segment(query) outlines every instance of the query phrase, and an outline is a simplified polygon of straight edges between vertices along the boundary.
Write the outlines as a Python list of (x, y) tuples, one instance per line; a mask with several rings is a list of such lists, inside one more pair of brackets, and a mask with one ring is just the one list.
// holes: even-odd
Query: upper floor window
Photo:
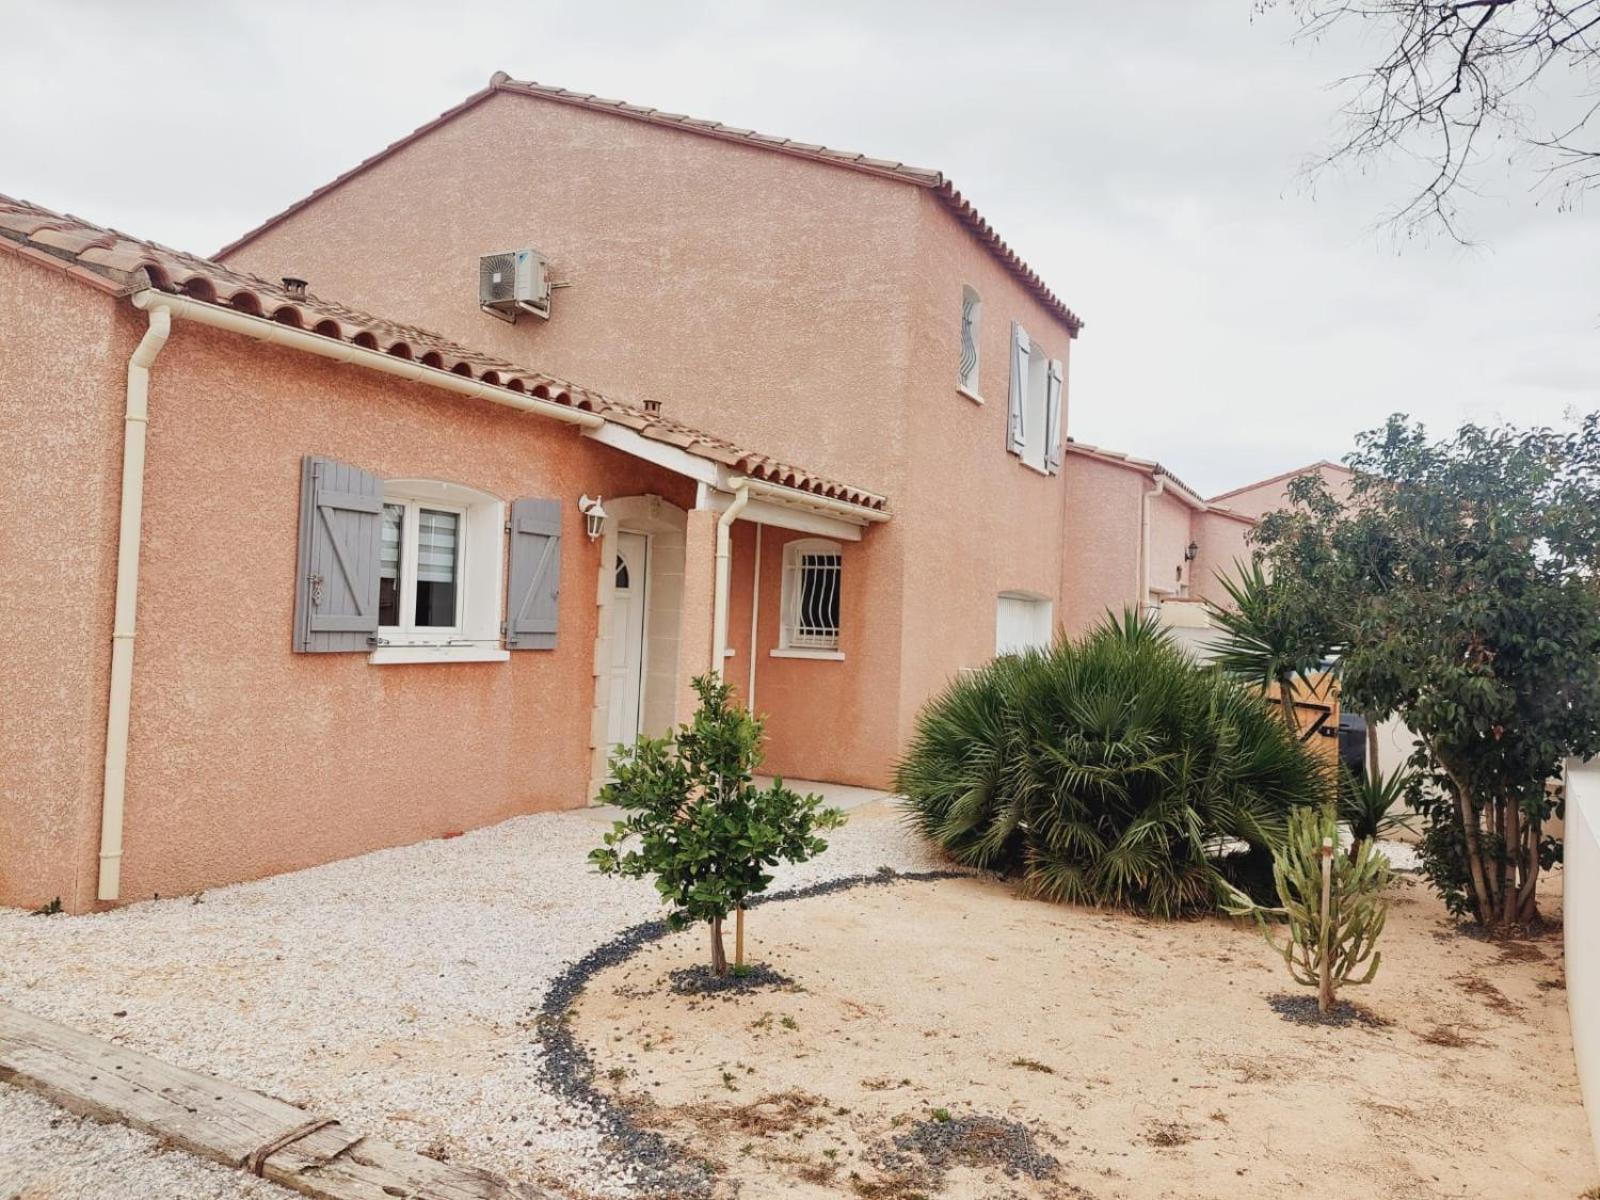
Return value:
[(834, 657), (838, 655), (840, 630), (842, 561), (841, 547), (836, 543), (819, 539), (801, 539), (785, 545), (781, 603), (782, 617), (779, 651)]
[(1041, 346), (1037, 345), (1019, 323), (1013, 323), (1008, 401), (1007, 449), (1040, 472), (1059, 473), (1062, 451), (1062, 366), (1058, 360), (1049, 359)]
[(980, 352), (979, 347), (981, 328), (982, 302), (977, 292), (969, 285), (964, 285), (962, 295), (959, 372), (958, 389), (972, 399), (980, 399), (979, 380)]

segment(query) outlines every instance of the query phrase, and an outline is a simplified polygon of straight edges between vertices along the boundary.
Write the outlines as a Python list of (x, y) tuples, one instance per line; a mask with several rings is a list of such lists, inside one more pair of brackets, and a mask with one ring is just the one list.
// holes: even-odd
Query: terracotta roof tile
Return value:
[(807, 480), (800, 489), (819, 496), (846, 498), (853, 504), (876, 511), (887, 511), (887, 501), (880, 495), (807, 475), (800, 470), (635, 405), (466, 347), (431, 331), (382, 318), (314, 295), (292, 296), (282, 285), (226, 266), (0, 195), (0, 249), (10, 249), (126, 295), (153, 287), (204, 302), (269, 318), (338, 340), (362, 345), (510, 390), (594, 413), (653, 439), (677, 445), (695, 455), (766, 481)]
[(706, 119), (676, 114), (529, 81), (520, 81), (498, 71), (486, 87), (328, 183), (216, 252), (221, 259), (394, 152), (498, 93), (518, 94), (598, 111), (796, 156), (931, 188), (958, 220), (1038, 298), (1077, 337), (1084, 322), (1054, 294), (1033, 269), (995, 234), (991, 226), (939, 171), (766, 134)]

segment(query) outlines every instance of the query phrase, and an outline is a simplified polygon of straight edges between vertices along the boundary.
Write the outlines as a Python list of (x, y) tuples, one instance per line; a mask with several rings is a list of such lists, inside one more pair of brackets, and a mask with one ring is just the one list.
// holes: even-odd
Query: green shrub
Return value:
[(896, 775), (912, 824), (958, 862), (1018, 875), (1028, 893), (1052, 900), (1129, 907), (1163, 916), (1213, 908), (1229, 895), (1220, 861), (1225, 840), (1244, 844), (1262, 859), (1283, 840), (1290, 808), (1327, 799), (1328, 785), (1321, 764), (1269, 710), (1260, 694), (1192, 661), (1151, 624), (1130, 616), (1110, 620), (1078, 643), (1061, 641), (1051, 650), (1004, 657), (959, 680), (924, 709)]
[(762, 721), (730, 703), (731, 688), (713, 673), (692, 680), (701, 703), (691, 723), (662, 739), (641, 738), (632, 746), (618, 748), (611, 761), (613, 780), (600, 791), (600, 802), (619, 806), (626, 814), (588, 857), (600, 872), (630, 878), (653, 876), (673, 930), (701, 921), (710, 925), (711, 967), (718, 977), (729, 972), (722, 937), (722, 922), (731, 913), (742, 913), (748, 899), (765, 891), (773, 877), (768, 869), (780, 862), (802, 863), (826, 850), (827, 842), (816, 834), (845, 823), (840, 809), (823, 807), (821, 796), (798, 794), (778, 780), (761, 790), (751, 780), (761, 760)]

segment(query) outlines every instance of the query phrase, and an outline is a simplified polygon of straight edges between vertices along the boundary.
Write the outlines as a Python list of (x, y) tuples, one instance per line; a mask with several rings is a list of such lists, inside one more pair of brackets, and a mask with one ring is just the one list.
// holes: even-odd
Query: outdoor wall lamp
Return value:
[(1186, 548), (1184, 552), (1184, 562), (1191, 562), (1197, 557), (1199, 548), (1196, 542), (1191, 541)]
[(585, 494), (580, 499), (578, 503), (579, 510), (585, 517), (587, 535), (592, 542), (602, 535), (604, 522), (607, 516), (599, 496), (592, 499)]

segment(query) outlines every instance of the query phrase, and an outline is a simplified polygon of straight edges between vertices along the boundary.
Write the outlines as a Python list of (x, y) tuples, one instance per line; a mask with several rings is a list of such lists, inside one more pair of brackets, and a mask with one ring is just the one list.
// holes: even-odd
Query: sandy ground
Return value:
[[(285, 1099), (385, 1140), (579, 1196), (627, 1196), (631, 1176), (602, 1153), (590, 1115), (544, 1089), (533, 1017), (550, 983), (565, 966), (622, 929), (659, 913), (650, 883), (600, 878), (585, 861), (612, 814), (591, 809), (519, 818), (451, 840), (427, 842), (191, 897), (139, 903), (100, 915), (39, 917), (0, 909), (0, 1002)], [(206, 1167), (122, 1129), (81, 1122), (0, 1083), (0, 1200), (181, 1200), (289, 1194), (234, 1172)], [(856, 813), (818, 861), (781, 872), (781, 886), (872, 871), (884, 864), (915, 871), (933, 862), (881, 802)], [(849, 804), (873, 794), (846, 788), (831, 799)]]
[[(1599, 1180), (1579, 1099), (1565, 1008), (1559, 934), (1508, 947), (1460, 935), (1420, 881), (1398, 880), (1377, 981), (1348, 991), (1370, 1018), (1338, 1029), (1292, 1024), (1268, 1005), (1274, 995), (1301, 994), (1257, 932), (1220, 919), (1169, 924), (1021, 900), (996, 881), (965, 879), (870, 888), (762, 908), (750, 914), (751, 958), (772, 964), (795, 984), (736, 997), (679, 996), (665, 986), (666, 972), (701, 960), (703, 937), (679, 934), (598, 977), (579, 1002), (573, 1029), (595, 1059), (597, 1084), (632, 1105), (639, 1118), (717, 1164), (720, 1191), (745, 1197), (1074, 1197), (1083, 1200), (1225, 1197), (1483, 1197), (1573, 1200)], [(985, 1117), (1018, 1123), (1059, 1165), (1049, 1178), (1008, 1177), (999, 1161), (932, 1169), (914, 1143), (894, 1155), (894, 1140), (974, 1130), (964, 1146), (993, 1145)], [(1558, 908), (1557, 878), (1545, 906)]]

